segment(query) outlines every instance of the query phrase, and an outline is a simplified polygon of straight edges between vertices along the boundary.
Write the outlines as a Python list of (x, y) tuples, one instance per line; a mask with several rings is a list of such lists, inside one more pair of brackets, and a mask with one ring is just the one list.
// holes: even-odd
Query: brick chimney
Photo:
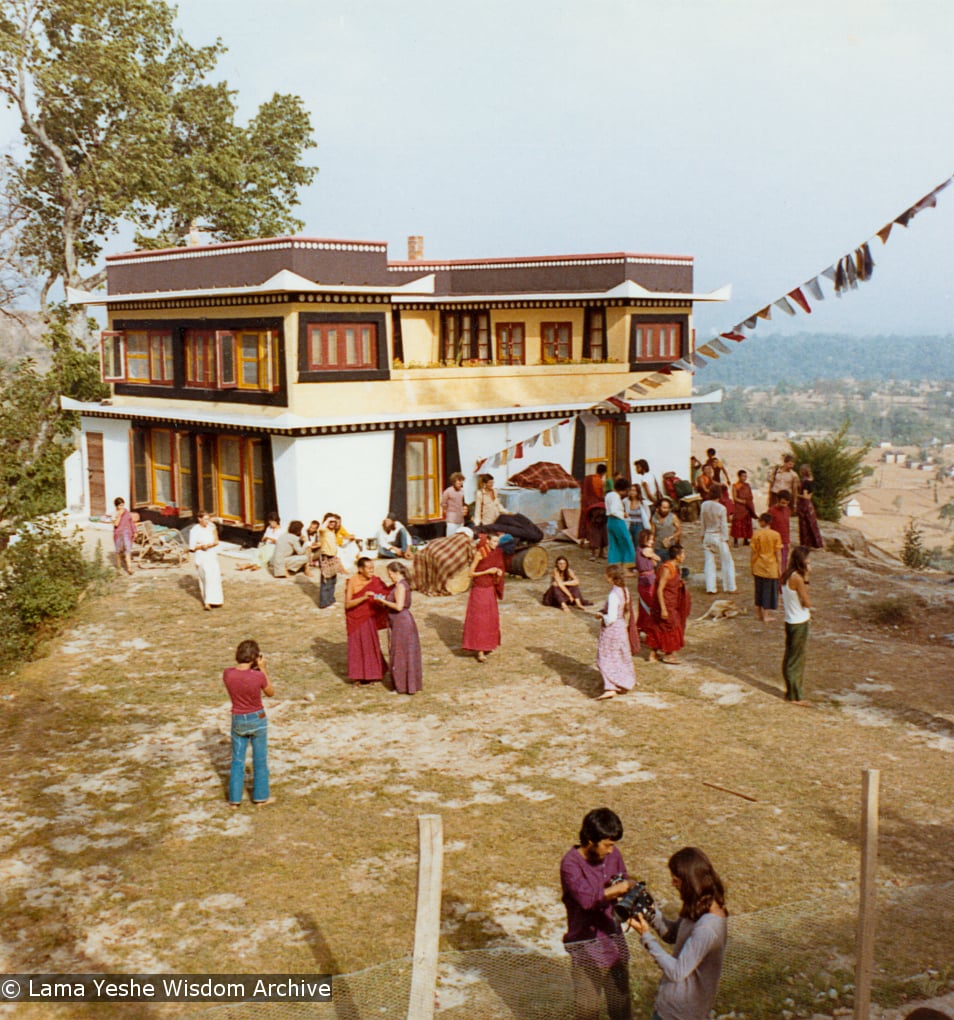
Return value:
[(424, 256), (424, 240), (422, 235), (410, 235), (408, 238), (408, 261), (414, 261), (423, 260)]

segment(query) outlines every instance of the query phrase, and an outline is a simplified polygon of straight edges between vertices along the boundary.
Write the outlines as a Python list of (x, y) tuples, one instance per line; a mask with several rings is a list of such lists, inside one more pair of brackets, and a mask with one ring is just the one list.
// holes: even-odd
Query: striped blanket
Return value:
[(414, 556), (412, 568), (412, 588), (426, 595), (436, 596), (453, 594), (446, 587), (447, 580), (470, 566), (474, 553), (474, 540), (465, 532), (456, 534), (431, 541)]

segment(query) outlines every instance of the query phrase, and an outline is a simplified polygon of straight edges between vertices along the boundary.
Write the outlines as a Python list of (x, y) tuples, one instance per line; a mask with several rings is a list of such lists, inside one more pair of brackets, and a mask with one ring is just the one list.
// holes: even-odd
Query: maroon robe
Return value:
[[(473, 577), (464, 622), (462, 646), (464, 650), (490, 652), (497, 648), (501, 642), (498, 602), (503, 596), (504, 581), (502, 572), (500, 576), (487, 574)], [(499, 547), (488, 551), (475, 567), (477, 571), (489, 570), (494, 567), (504, 570), (504, 557)]]
[[(345, 610), (348, 652), (348, 678), (353, 681), (381, 681), (386, 673), (386, 666), (381, 649), (378, 630), (387, 626), (387, 610), (370, 599), (353, 608)], [(375, 576), (358, 591), (352, 590), (352, 595), (356, 597), (367, 592), (388, 595), (389, 589), (379, 577)]]

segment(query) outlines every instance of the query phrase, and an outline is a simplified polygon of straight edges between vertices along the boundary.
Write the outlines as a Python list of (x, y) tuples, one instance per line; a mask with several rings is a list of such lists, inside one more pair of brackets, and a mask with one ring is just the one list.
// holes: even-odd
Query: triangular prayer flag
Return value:
[(800, 288), (797, 287), (790, 291), (787, 296), (797, 303), (805, 312), (810, 314), (812, 310), (808, 302)]
[(515, 447), (514, 459), (519, 459), (523, 458), (524, 454), (523, 447), (523, 442), (518, 442)]
[(709, 343), (697, 349), (699, 353), (713, 359), (718, 359), (719, 355)]
[(560, 426), (569, 424), (570, 423), (570, 419), (569, 418), (561, 420), (558, 424)]
[(502, 454), (498, 453), (494, 455), (492, 462), (492, 467), (499, 467), (501, 464), (501, 455)]
[(894, 222), (906, 228), (909, 222), (917, 213), (913, 207), (907, 210), (898, 217), (896, 218)]
[(817, 276), (805, 282), (804, 286), (806, 286), (816, 300), (824, 300), (824, 295)]
[(890, 235), (893, 225), (893, 221), (884, 226), (877, 232), (877, 236), (881, 239), (882, 243), (886, 244)]
[(690, 363), (683, 359), (679, 359), (672, 363), (672, 367), (680, 369), (686, 371), (693, 371), (693, 367)]
[(771, 321), (771, 306), (766, 306), (760, 310), (756, 313), (756, 317), (767, 321)]
[(714, 339), (709, 343), (714, 349), (724, 354), (730, 353), (730, 349), (721, 339)]
[(645, 384), (653, 389), (660, 387), (662, 384), (662, 380), (659, 380), (647, 377), (647, 378), (643, 380)]
[(870, 279), (873, 274), (874, 263), (869, 244), (865, 242), (860, 250), (862, 252), (865, 275), (865, 279)]
[(591, 426), (597, 424), (599, 419), (592, 411), (587, 410), (582, 412), (580, 415), (580, 421), (586, 426)]
[(552, 446), (551, 429), (546, 429), (542, 434), (542, 441), (544, 447), (548, 447)]
[(530, 449), (534, 448), (537, 444), (540, 438), (540, 433), (532, 437), (526, 441), (526, 446)]
[(481, 468), (486, 462), (488, 458), (484, 458), (477, 461), (475, 468), (475, 472), (479, 472)]
[(630, 390), (639, 394), (645, 394), (649, 391), (644, 387), (633, 382), (629, 388)]
[(756, 328), (758, 324), (757, 316), (753, 316), (745, 320), (744, 325), (746, 328), (752, 330)]
[(738, 331), (738, 326), (731, 331), (719, 334), (721, 337), (737, 342), (743, 342), (746, 338), (745, 334)]
[(858, 276), (854, 258), (850, 256), (845, 256), (843, 260), (848, 284), (852, 289), (856, 289), (858, 284)]
[(695, 366), (700, 367), (704, 367), (706, 363), (705, 359), (701, 357), (698, 353), (692, 353), (692, 361)]
[(796, 314), (794, 309), (785, 297), (783, 297), (773, 302), (773, 304), (788, 315), (793, 316)]
[(835, 265), (831, 265), (823, 271), (822, 275), (834, 282), (836, 281), (837, 270)]
[(500, 461), (501, 465), (506, 465), (510, 458), (510, 448), (501, 451), (500, 456), (501, 460)]

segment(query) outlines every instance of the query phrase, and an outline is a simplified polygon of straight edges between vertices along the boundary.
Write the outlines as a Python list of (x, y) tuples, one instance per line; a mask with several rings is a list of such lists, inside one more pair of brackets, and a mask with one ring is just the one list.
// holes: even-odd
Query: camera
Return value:
[[(613, 911), (617, 919), (622, 923), (637, 915), (642, 914), (647, 921), (651, 921), (655, 914), (655, 906), (653, 897), (643, 882), (636, 882), (627, 893), (613, 902)], [(626, 880), (626, 875), (620, 874), (613, 877), (609, 884), (612, 885)]]

